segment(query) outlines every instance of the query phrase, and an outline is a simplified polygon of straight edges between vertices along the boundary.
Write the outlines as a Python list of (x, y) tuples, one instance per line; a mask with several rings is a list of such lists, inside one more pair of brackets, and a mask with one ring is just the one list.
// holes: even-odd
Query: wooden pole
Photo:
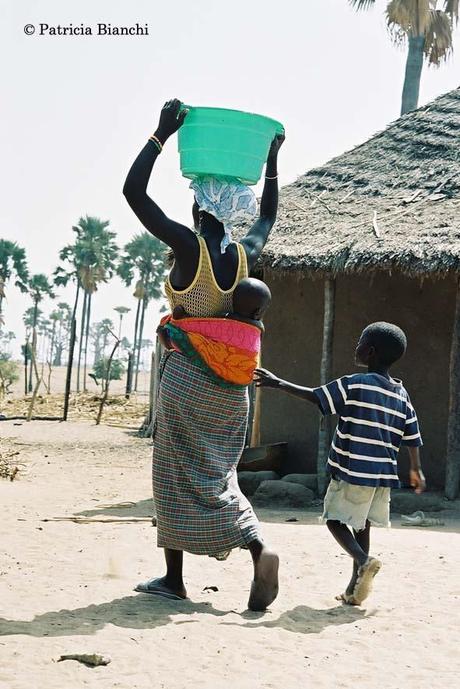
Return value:
[(132, 387), (132, 379), (133, 365), (133, 361), (134, 357), (131, 351), (128, 356), (127, 377), (126, 379), (125, 398), (129, 400)]
[(113, 358), (117, 349), (120, 344), (120, 341), (117, 337), (113, 348), (108, 360), (103, 394), (101, 398), (98, 413), (96, 419), (96, 425), (100, 424), (104, 407), (105, 404), (108, 398), (110, 381), (110, 375)]
[[(332, 373), (333, 341), (335, 314), (335, 280), (331, 278), (326, 278), (324, 285), (324, 313), (323, 330), (322, 351), (320, 371), (320, 384), (324, 385), (331, 379)], [(317, 478), (318, 492), (320, 496), (324, 496), (327, 485), (327, 460), (330, 447), (330, 417), (321, 417), (319, 425), (318, 441), (317, 464)]]
[(446, 461), (445, 494), (447, 498), (453, 500), (459, 495), (460, 473), (460, 280), (457, 281), (455, 311), (452, 338), (450, 360), (450, 382)]

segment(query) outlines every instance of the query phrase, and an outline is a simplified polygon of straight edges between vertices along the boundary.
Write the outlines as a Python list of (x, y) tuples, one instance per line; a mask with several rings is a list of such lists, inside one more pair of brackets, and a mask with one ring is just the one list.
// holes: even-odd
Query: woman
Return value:
[[(261, 539), (259, 523), (249, 503), (238, 487), (236, 469), (244, 444), (247, 423), (248, 403), (247, 390), (219, 387), (189, 359), (177, 352), (166, 354), (162, 370), (153, 457), (153, 485), (157, 515), (158, 546), (164, 548), (167, 574), (138, 585), (135, 590), (176, 599), (183, 599), (187, 596), (182, 576), (183, 551), (218, 556), (224, 551), (240, 546), (249, 549), (254, 563), (254, 576), (248, 605), (251, 610), (263, 610), (276, 598), (278, 591), (278, 556), (269, 550)], [(190, 316), (213, 317), (232, 310), (232, 294), (238, 282), (246, 277), (260, 255), (276, 218), (278, 202), (277, 155), (285, 136), (277, 136), (272, 143), (267, 160), (266, 179), (260, 206), (260, 215), (240, 244), (232, 243), (227, 220), (235, 220), (243, 207), (251, 210), (250, 190), (239, 185), (224, 186), (221, 195), (210, 183), (191, 185), (195, 192), (193, 214), (199, 235), (187, 227), (168, 218), (147, 194), (146, 189), (155, 161), (167, 139), (179, 129), (188, 113), (176, 98), (165, 104), (161, 112), (158, 128), (137, 157), (128, 174), (123, 191), (127, 201), (145, 228), (171, 248), (174, 255), (174, 265), (164, 287), (172, 310), (180, 304)], [(234, 187), (239, 198), (227, 198)], [(207, 211), (216, 208), (214, 215)]]

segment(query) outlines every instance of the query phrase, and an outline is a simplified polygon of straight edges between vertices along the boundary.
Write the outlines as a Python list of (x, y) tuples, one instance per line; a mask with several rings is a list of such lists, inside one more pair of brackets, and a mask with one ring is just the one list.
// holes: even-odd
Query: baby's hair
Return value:
[(368, 344), (374, 347), (381, 363), (386, 366), (390, 366), (403, 356), (407, 347), (407, 339), (405, 334), (401, 328), (393, 324), (386, 322), (376, 322), (367, 326), (363, 331), (362, 336)]
[(233, 310), (237, 313), (249, 313), (254, 317), (261, 318), (264, 313), (270, 304), (271, 300), (271, 292), (265, 282), (255, 278), (243, 278), (237, 285), (233, 294)]

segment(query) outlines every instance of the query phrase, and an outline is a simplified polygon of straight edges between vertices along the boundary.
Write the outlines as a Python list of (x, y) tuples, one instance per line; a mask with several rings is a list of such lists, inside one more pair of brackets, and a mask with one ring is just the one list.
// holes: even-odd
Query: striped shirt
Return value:
[(397, 457), (401, 445), (420, 447), (422, 443), (417, 417), (407, 392), (400, 381), (394, 379), (390, 380), (376, 373), (362, 373), (346, 376), (314, 389), (321, 410), (324, 415), (338, 415), (339, 419), (330, 450), (328, 461), (328, 468), (333, 476), (352, 484), (368, 486), (400, 487), (397, 468)]

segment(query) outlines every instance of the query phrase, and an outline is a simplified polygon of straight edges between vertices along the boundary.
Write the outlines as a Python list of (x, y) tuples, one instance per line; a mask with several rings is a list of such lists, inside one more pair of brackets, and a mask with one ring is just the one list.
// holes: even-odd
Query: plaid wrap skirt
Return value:
[(191, 553), (212, 556), (239, 546), (244, 546), (260, 536), (260, 526), (251, 506), (238, 486), (236, 469), (244, 446), (247, 425), (248, 407), (248, 389), (231, 389), (219, 387), (199, 368), (181, 353), (166, 353), (162, 366), (153, 449), (152, 478), (157, 521), (157, 547), (187, 551)]

